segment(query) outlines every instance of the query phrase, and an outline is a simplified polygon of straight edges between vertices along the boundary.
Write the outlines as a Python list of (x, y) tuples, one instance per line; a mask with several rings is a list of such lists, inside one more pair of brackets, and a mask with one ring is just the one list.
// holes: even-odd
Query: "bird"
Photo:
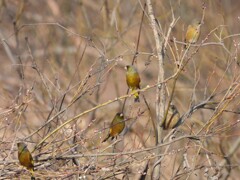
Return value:
[(139, 74), (135, 67), (132, 65), (127, 65), (126, 68), (127, 72), (126, 73), (126, 80), (127, 84), (130, 89), (134, 94), (134, 102), (140, 102), (139, 96), (139, 92), (135, 91), (138, 89), (140, 89), (140, 80), (141, 82)]
[(196, 43), (199, 38), (200, 34), (200, 31), (201, 21), (200, 21), (196, 19), (195, 18), (189, 26), (188, 26), (185, 38), (185, 43), (189, 43), (185, 45), (185, 49), (187, 49), (189, 46), (189, 44), (193, 44)]
[(17, 143), (18, 151), (18, 158), (21, 165), (25, 167), (30, 171), (32, 175), (31, 179), (33, 180), (35, 179), (33, 175), (34, 168), (34, 164), (32, 156), (29, 150), (28, 149), (26, 144), (22, 142), (18, 142), (20, 143)]
[(115, 115), (115, 116), (111, 123), (108, 135), (107, 136), (102, 142), (103, 142), (107, 141), (111, 136), (111, 140), (112, 140), (120, 134), (123, 130), (125, 126), (124, 117), (123, 113), (119, 112)]
[(168, 129), (172, 129), (177, 127), (179, 125), (180, 115), (180, 114), (177, 109), (175, 105), (171, 104), (169, 108), (167, 116), (162, 124), (163, 125), (161, 125), (164, 130)]

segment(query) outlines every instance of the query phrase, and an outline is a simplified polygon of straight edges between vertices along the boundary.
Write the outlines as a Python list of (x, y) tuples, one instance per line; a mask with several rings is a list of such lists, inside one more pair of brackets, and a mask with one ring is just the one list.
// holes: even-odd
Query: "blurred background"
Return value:
[[(18, 163), (16, 143), (23, 140), (33, 152), (36, 168), (35, 176), (41, 178), (72, 179), (80, 177), (90, 179), (136, 179), (142, 177), (147, 163), (150, 169), (146, 172), (146, 179), (151, 179), (151, 169), (157, 156), (154, 150), (155, 136), (152, 121), (155, 121), (156, 88), (150, 88), (140, 94), (140, 103), (134, 103), (133, 97), (128, 97), (124, 106), (124, 98), (115, 102), (115, 98), (126, 95), (128, 88), (126, 83), (125, 66), (131, 64), (136, 54), (135, 65), (141, 77), (141, 88), (156, 84), (158, 77), (158, 61), (156, 53), (156, 46), (147, 9), (142, 20), (145, 1), (123, 0), (102, 0), (98, 1), (80, 0), (50, 0), (46, 1), (14, 0), (0, 0), (0, 35), (1, 39), (0, 54), (0, 119), (0, 158), (1, 176), (5, 178), (26, 178), (31, 175)], [(169, 138), (170, 145), (162, 149), (164, 158), (161, 164), (161, 178), (166, 179), (207, 179), (211, 178), (234, 179), (239, 176), (240, 140), (239, 135), (240, 107), (239, 89), (240, 75), (239, 70), (240, 2), (231, 0), (203, 1), (196, 0), (185, 1), (151, 0), (154, 14), (159, 24), (160, 37), (166, 37), (173, 15), (177, 20), (169, 37), (164, 60), (165, 79), (171, 77), (177, 70), (180, 62), (188, 62), (181, 72), (174, 89), (172, 79), (166, 82), (166, 98), (168, 103), (170, 94), (173, 90), (173, 101), (182, 116), (189, 111), (191, 106), (205, 101), (208, 97), (213, 96), (206, 106), (198, 109), (186, 119), (182, 125), (178, 127), (173, 139)], [(116, 141), (101, 142), (108, 132), (110, 124), (116, 113), (122, 111), (123, 105), (126, 122), (126, 128)], [(183, 44), (187, 27), (194, 20), (203, 18), (200, 37), (196, 45), (185, 50)], [(79, 114), (79, 116), (54, 133), (40, 145), (38, 143), (62, 124)], [(184, 138), (175, 142), (174, 138), (195, 134), (200, 140)], [(171, 130), (165, 130), (162, 134), (166, 135)], [(109, 100), (114, 102), (105, 105)], [(150, 106), (150, 112), (145, 103)], [(142, 28), (139, 36), (141, 22)]]

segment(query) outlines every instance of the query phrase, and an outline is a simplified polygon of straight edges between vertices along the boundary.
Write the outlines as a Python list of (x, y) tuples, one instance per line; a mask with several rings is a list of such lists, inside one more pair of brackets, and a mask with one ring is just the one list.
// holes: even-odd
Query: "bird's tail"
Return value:
[(110, 139), (110, 132), (107, 137), (102, 141), (102, 143), (108, 140), (109, 137)]
[(30, 168), (29, 170), (31, 173), (31, 180), (35, 180), (34, 173), (34, 167)]
[(134, 102), (140, 102), (139, 94), (140, 93), (135, 90), (133, 90), (134, 94)]

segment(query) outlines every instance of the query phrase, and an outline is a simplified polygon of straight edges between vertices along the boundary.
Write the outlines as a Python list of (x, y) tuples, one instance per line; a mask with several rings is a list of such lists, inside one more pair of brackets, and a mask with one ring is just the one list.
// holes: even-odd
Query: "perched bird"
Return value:
[(165, 120), (162, 124), (161, 127), (162, 125), (163, 129), (172, 129), (178, 126), (179, 125), (180, 115), (175, 105), (170, 105), (167, 116)]
[(123, 113), (117, 113), (114, 118), (112, 122), (111, 123), (108, 135), (107, 136), (102, 142), (103, 142), (107, 141), (111, 136), (112, 141), (113, 140), (115, 136), (116, 138), (123, 130), (125, 126), (124, 118)]
[(22, 142), (18, 142), (20, 143), (17, 143), (18, 151), (18, 158), (21, 165), (25, 167), (32, 173), (32, 178), (30, 179), (36, 179), (33, 176), (34, 166), (33, 159), (31, 154), (29, 150), (28, 149), (26, 144)]
[(134, 94), (134, 101), (136, 102), (140, 102), (139, 97), (139, 92), (135, 91), (138, 89), (140, 89), (140, 77), (135, 67), (131, 65), (127, 65), (129, 66), (126, 66), (127, 71), (126, 74), (126, 81), (128, 86)]
[(185, 49), (189, 47), (189, 44), (193, 44), (197, 42), (198, 39), (200, 34), (200, 30), (201, 22), (199, 20), (195, 19), (196, 20), (193, 20), (191, 24), (188, 26), (185, 38), (185, 43), (190, 43), (187, 45), (185, 45)]

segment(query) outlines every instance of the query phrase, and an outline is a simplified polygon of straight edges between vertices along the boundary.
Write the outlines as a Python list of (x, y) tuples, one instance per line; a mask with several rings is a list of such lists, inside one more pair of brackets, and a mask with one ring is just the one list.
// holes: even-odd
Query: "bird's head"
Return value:
[(24, 149), (28, 146), (24, 143), (22, 142), (18, 142), (20, 143), (17, 143), (17, 147), (20, 149)]

